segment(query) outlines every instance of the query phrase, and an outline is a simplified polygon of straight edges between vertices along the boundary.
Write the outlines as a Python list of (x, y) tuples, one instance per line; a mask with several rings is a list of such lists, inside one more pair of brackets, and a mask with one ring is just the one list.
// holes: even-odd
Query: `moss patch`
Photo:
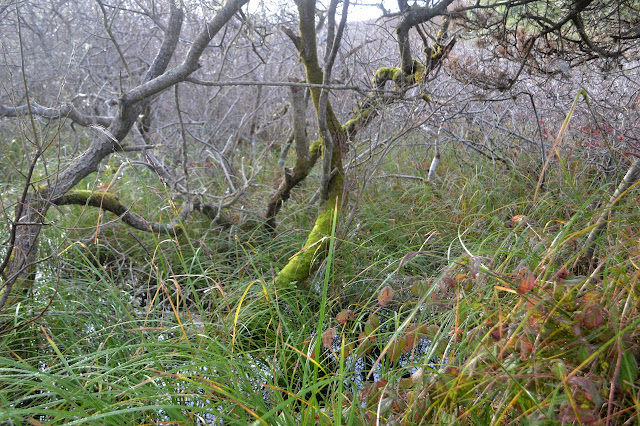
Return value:
[(67, 205), (71, 204), (78, 205), (88, 205), (94, 207), (102, 208), (117, 215), (122, 215), (128, 211), (127, 207), (120, 201), (116, 195), (108, 192), (85, 190), (71, 190), (63, 196), (55, 200), (55, 204), (60, 205)]
[(303, 249), (291, 259), (287, 265), (276, 276), (275, 283), (277, 287), (286, 287), (292, 284), (305, 282), (309, 276), (312, 268), (312, 264), (315, 258), (323, 259), (328, 245), (328, 236), (330, 235), (333, 216), (335, 211), (336, 202), (340, 205), (340, 196), (333, 196), (327, 200), (316, 220), (315, 224), (308, 237)]
[[(397, 87), (403, 87), (418, 82), (422, 82), (426, 76), (426, 66), (420, 62), (414, 59), (413, 61), (412, 74), (406, 74), (398, 67), (382, 67), (377, 70), (372, 80), (376, 88), (382, 89), (387, 81), (393, 81)], [(440, 46), (440, 52), (442, 52), (442, 48)]]

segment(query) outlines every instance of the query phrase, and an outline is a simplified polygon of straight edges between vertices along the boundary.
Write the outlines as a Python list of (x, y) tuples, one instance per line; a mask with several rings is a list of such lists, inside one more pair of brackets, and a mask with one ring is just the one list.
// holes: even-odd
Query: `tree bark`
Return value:
[[(200, 67), (198, 61), (208, 44), (233, 16), (249, 0), (229, 0), (206, 25), (196, 38), (182, 63), (167, 72), (169, 61), (173, 58), (179, 41), (184, 15), (180, 5), (174, 1), (170, 1), (170, 15), (161, 46), (141, 84), (121, 96), (117, 115), (97, 139), (92, 142), (88, 149), (57, 175), (48, 186), (37, 189), (24, 198), (24, 204), (15, 222), (15, 243), (7, 265), (7, 272), (2, 274), (3, 283), (0, 287), (0, 311), (6, 310), (11, 303), (10, 293), (17, 295), (29, 289), (33, 281), (25, 273), (30, 271), (35, 262), (39, 236), (49, 207), (61, 199), (78, 183), (84, 178), (97, 170), (100, 163), (111, 154), (123, 149), (123, 141), (154, 95), (184, 80)], [(73, 114), (72, 109), (67, 115)]]
[[(345, 131), (335, 114), (328, 99), (324, 113), (324, 117), (320, 118), (322, 112), (320, 103), (321, 89), (313, 86), (310, 90), (319, 125), (325, 122), (331, 141), (326, 140), (326, 135), (322, 140), (322, 148), (332, 143), (333, 147), (330, 159), (332, 172), (327, 184), (327, 197), (322, 205), (314, 226), (309, 235), (303, 249), (298, 252), (278, 274), (275, 279), (276, 286), (285, 287), (294, 283), (301, 284), (305, 282), (311, 273), (314, 261), (321, 261), (326, 256), (327, 241), (326, 237), (330, 234), (333, 216), (341, 212), (344, 175), (342, 157), (347, 139)], [(319, 64), (317, 52), (315, 22), (315, 0), (301, 0), (297, 2), (300, 21), (299, 27), (300, 35), (300, 56), (304, 65), (307, 83), (324, 84), (324, 73)]]
[[(334, 113), (330, 103), (319, 87), (310, 87), (311, 95), (317, 115), (321, 136), (321, 147), (324, 152), (326, 169), (331, 171), (325, 174), (328, 183), (323, 188), (324, 201), (314, 225), (303, 247), (276, 276), (275, 282), (277, 286), (287, 286), (293, 283), (303, 284), (308, 278), (313, 268), (313, 262), (323, 260), (326, 254), (327, 240), (335, 213), (339, 215), (345, 201), (343, 197), (344, 173), (342, 162), (347, 143), (357, 132), (368, 124), (377, 116), (380, 105), (385, 102), (384, 98), (375, 94), (367, 97), (358, 107), (349, 121), (342, 126)], [(319, 65), (314, 24), (315, 12), (315, 0), (299, 0), (297, 4), (300, 18), (299, 37), (289, 34), (298, 48), (305, 70), (307, 83), (326, 86), (323, 69)], [(420, 82), (434, 69), (453, 47), (455, 39), (446, 46), (439, 45), (446, 36), (447, 22), (436, 39), (436, 48), (429, 57), (428, 67), (412, 58), (409, 72), (404, 73), (402, 68), (380, 68), (373, 77), (374, 86), (378, 89), (382, 89), (388, 80), (395, 82), (398, 88), (402, 89), (411, 83)], [(406, 25), (406, 35), (412, 26), (430, 19), (443, 13), (452, 0), (443, 0), (434, 7), (412, 12), (403, 18), (401, 25)], [(295, 180), (292, 174), (285, 177), (281, 188), (287, 188), (286, 192), (280, 190), (271, 201), (277, 200), (278, 193), (288, 195), (293, 186), (302, 180)], [(326, 57), (331, 65), (331, 54), (335, 54), (339, 39), (333, 41), (329, 40), (327, 49), (332, 52)], [(401, 46), (401, 55), (405, 52)], [(399, 28), (399, 32), (405, 29)]]
[(307, 141), (306, 134), (306, 114), (305, 89), (298, 87), (291, 87), (293, 118), (293, 137), (295, 144), (296, 161), (293, 169), (285, 168), (282, 180), (278, 187), (277, 191), (271, 196), (267, 208), (265, 225), (267, 230), (272, 233), (276, 230), (276, 216), (279, 212), (284, 202), (288, 200), (292, 189), (305, 179), (315, 164), (319, 156), (321, 148), (321, 141), (314, 142), (310, 148)]
[(411, 52), (409, 37), (409, 30), (413, 27), (421, 23), (427, 22), (437, 16), (443, 15), (446, 11), (446, 8), (455, 0), (442, 0), (432, 7), (408, 8), (402, 14), (401, 20), (396, 30), (399, 49), (401, 60), (401, 69), (404, 74), (408, 75), (414, 73), (414, 59)]

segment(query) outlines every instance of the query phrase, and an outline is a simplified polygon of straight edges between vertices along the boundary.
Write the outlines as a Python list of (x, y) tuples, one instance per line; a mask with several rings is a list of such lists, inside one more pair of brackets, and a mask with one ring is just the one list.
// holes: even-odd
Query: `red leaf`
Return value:
[(455, 285), (454, 281), (449, 275), (445, 275), (442, 279), (442, 282), (443, 284), (451, 289), (455, 289)]
[(322, 340), (323, 346), (327, 349), (331, 349), (333, 340), (336, 335), (337, 335), (337, 331), (333, 328), (329, 328), (324, 332), (322, 336)]
[(581, 323), (583, 327), (590, 330), (598, 327), (602, 324), (604, 320), (601, 306), (597, 304), (588, 304), (584, 309), (582, 313), (582, 319)]
[(355, 317), (353, 311), (349, 309), (344, 309), (336, 316), (337, 320), (340, 324), (344, 324), (347, 320), (353, 320)]
[(584, 424), (588, 424), (595, 423), (598, 419), (594, 414), (594, 410), (580, 407), (576, 407), (574, 412), (573, 407), (569, 406), (562, 411), (558, 414), (558, 420), (564, 423), (574, 423), (578, 422)]
[(377, 403), (379, 401), (381, 394), (381, 390), (387, 386), (388, 382), (386, 379), (382, 378), (381, 379), (363, 388), (360, 394), (359, 398), (361, 401), (365, 401), (369, 404)]
[(387, 285), (382, 289), (378, 295), (378, 303), (383, 307), (387, 305), (393, 298), (394, 294), (394, 290), (391, 286)]
[(403, 339), (404, 338), (406, 342), (406, 346), (404, 347), (404, 351), (406, 352), (410, 352), (415, 346), (417, 342), (416, 341), (415, 336), (416, 338), (416, 333), (414, 332), (408, 332), (403, 335)]
[(523, 223), (526, 224), (528, 220), (528, 218), (524, 215), (514, 215), (511, 220), (515, 224), (519, 224)]
[(585, 397), (597, 407), (599, 407), (602, 401), (602, 399), (598, 391), (597, 387), (593, 381), (587, 378), (574, 376), (568, 380), (571, 384), (580, 386), (585, 392)]
[(457, 274), (455, 278), (455, 283), (458, 284), (459, 284), (467, 279), (467, 275), (460, 273), (461, 274)]
[(534, 287), (536, 283), (536, 278), (535, 274), (531, 273), (526, 273), (519, 285), (517, 289), (518, 294), (524, 294), (532, 290)]
[(387, 354), (388, 359), (392, 362), (397, 360), (400, 357), (407, 342), (404, 338), (399, 338), (392, 343), (389, 347)]
[(491, 338), (495, 341), (497, 341), (501, 340), (504, 335), (505, 337), (508, 331), (508, 324), (497, 324), (493, 329), (490, 334)]
[(555, 277), (558, 280), (563, 280), (570, 276), (571, 274), (566, 268), (562, 268), (556, 272)]

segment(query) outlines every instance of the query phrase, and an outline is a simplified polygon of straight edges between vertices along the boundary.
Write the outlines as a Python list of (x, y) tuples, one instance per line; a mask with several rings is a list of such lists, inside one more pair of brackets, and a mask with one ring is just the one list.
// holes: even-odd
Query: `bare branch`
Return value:
[[(161, 92), (179, 82), (183, 81), (192, 73), (200, 68), (199, 60), (204, 50), (218, 33), (233, 16), (249, 0), (229, 0), (218, 12), (212, 20), (206, 23), (205, 27), (196, 38), (182, 63), (176, 67), (160, 75), (156, 70), (162, 72), (171, 57), (172, 49), (164, 47), (170, 43), (164, 43), (154, 63), (147, 74), (146, 82), (125, 94), (121, 98), (121, 102), (124, 106), (128, 106)], [(179, 27), (176, 33), (170, 28), (165, 39), (169, 38), (177, 40), (179, 33)]]
[(637, 185), (640, 180), (640, 159), (636, 159), (630, 167), (614, 193), (611, 197), (608, 205), (597, 220), (595, 226), (591, 231), (585, 244), (585, 252), (584, 257), (588, 263), (592, 263), (599, 238), (601, 237), (606, 229), (613, 211), (622, 199), (627, 196), (630, 189)]
[(64, 205), (85, 205), (100, 208), (119, 216), (122, 221), (133, 228), (143, 231), (172, 235), (177, 235), (182, 233), (183, 229), (181, 225), (173, 221), (168, 224), (163, 224), (155, 222), (149, 222), (139, 215), (130, 211), (114, 194), (107, 192), (80, 190), (73, 190), (56, 199), (51, 202), (59, 206)]
[(314, 88), (332, 90), (350, 90), (362, 93), (366, 91), (358, 86), (320, 84), (314, 84), (302, 82), (281, 82), (235, 81), (220, 82), (218, 81), (204, 81), (194, 77), (187, 77), (184, 81), (199, 85), (214, 87), (237, 86), (260, 86), (283, 87), (295, 87)]
[(409, 8), (407, 13), (403, 13), (401, 21), (397, 28), (396, 32), (398, 37), (398, 44), (400, 52), (402, 66), (400, 67), (405, 74), (413, 74), (414, 63), (409, 40), (409, 30), (416, 25), (426, 22), (437, 16), (443, 15), (446, 11), (446, 8), (455, 0), (442, 0), (432, 7)]
[[(133, 76), (130, 70), (127, 62), (123, 52), (111, 29), (112, 24), (109, 23), (107, 13), (102, 0), (96, 0), (101, 10), (103, 17), (103, 26), (115, 48), (126, 71), (129, 78), (130, 83), (134, 82), (133, 81)], [(118, 9), (114, 10), (114, 15), (117, 13)]]
[[(83, 114), (70, 104), (62, 105), (55, 107), (46, 107), (31, 101), (30, 108), (33, 115), (47, 119), (68, 119), (78, 125), (86, 127), (92, 124), (97, 124), (104, 127), (109, 127), (114, 119), (104, 116), (94, 116)], [(29, 115), (29, 105), (23, 105), (15, 107), (3, 105), (0, 105), (0, 117), (24, 117)]]

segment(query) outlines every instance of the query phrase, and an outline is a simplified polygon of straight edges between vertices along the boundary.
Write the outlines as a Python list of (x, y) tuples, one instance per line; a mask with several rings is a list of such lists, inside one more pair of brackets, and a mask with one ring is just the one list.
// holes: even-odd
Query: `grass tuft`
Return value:
[[(107, 217), (96, 234), (95, 215), (73, 206), (42, 248), (61, 255), (40, 267), (33, 296), (9, 315), (14, 326), (45, 312), (33, 322), (0, 337), (0, 423), (17, 424), (141, 423), (232, 424), (546, 424), (587, 423), (631, 424), (640, 418), (639, 362), (640, 358), (640, 259), (637, 246), (640, 229), (635, 192), (619, 205), (599, 246), (595, 268), (581, 269), (579, 262), (585, 240), (600, 214), (597, 207), (612, 185), (581, 184), (572, 172), (547, 170), (547, 191), (540, 190), (533, 202), (538, 177), (501, 171), (491, 164), (478, 164), (473, 173), (446, 157), (441, 164), (442, 182), (431, 187), (415, 181), (390, 180), (365, 190), (353, 226), (341, 231), (334, 220), (327, 258), (311, 281), (311, 290), (273, 287), (274, 274), (303, 243), (305, 232), (283, 232), (271, 240), (256, 225), (215, 231), (196, 218), (184, 236), (163, 239), (133, 233)], [(308, 229), (311, 222), (294, 199), (281, 229)]]

